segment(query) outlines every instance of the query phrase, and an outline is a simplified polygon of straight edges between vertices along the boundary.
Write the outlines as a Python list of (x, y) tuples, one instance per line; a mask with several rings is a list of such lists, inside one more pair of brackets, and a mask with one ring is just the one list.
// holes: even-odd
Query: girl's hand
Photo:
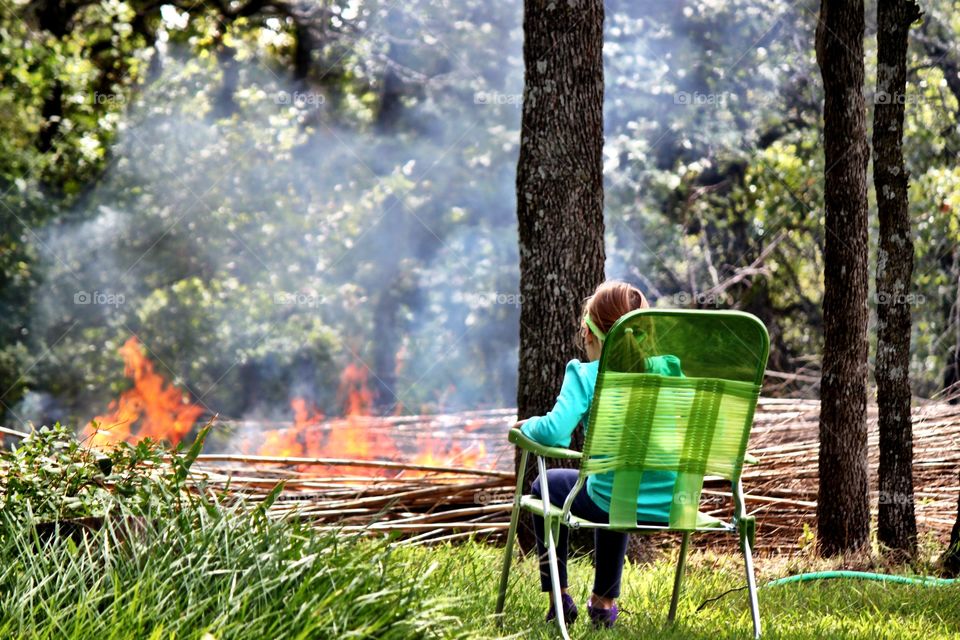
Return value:
[(518, 428), (518, 429), (530, 418), (526, 419), (525, 419), (517, 421), (511, 428)]

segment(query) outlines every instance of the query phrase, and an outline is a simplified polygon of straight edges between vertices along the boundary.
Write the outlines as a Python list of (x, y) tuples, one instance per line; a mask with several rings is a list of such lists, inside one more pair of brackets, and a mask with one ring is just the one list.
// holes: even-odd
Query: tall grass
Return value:
[[(20, 531), (0, 552), (0, 638), (114, 639), (341, 638), (557, 638), (554, 626), (543, 623), (547, 600), (539, 590), (535, 558), (526, 556), (515, 564), (504, 624), (498, 628), (493, 613), (501, 549), (477, 542), (428, 548), (391, 548), (388, 542), (314, 532), (296, 525), (260, 520), (220, 504), (218, 513), (205, 513), (191, 523), (187, 518), (142, 524), (115, 523), (77, 543), (63, 535), (44, 542), (33, 531)], [(765, 638), (811, 639), (960, 638), (960, 587), (931, 588), (839, 581), (774, 587), (760, 592)], [(694, 552), (691, 559), (677, 623), (668, 626), (665, 619), (672, 581), (672, 557), (647, 566), (627, 565), (620, 605), (623, 612), (615, 630), (595, 632), (588, 625), (584, 604), (593, 578), (589, 558), (573, 559), (570, 570), (572, 592), (581, 608), (581, 618), (571, 628), (572, 638), (662, 638), (716, 640), (752, 636), (744, 592), (735, 592), (697, 612), (698, 604), (744, 582), (737, 556)], [(761, 580), (782, 574), (783, 564), (761, 572)]]
[(451, 599), (433, 596), (421, 580), (431, 571), (431, 558), (393, 558), (388, 544), (302, 528), (297, 525), (271, 521), (221, 504), (211, 508), (188, 508), (172, 519), (106, 520), (103, 529), (78, 538), (62, 535), (41, 537), (34, 528), (19, 526), (2, 515), (5, 538), (0, 554), (0, 638), (74, 639), (183, 638), (249, 639), (280, 638), (395, 638), (452, 637), (458, 634), (458, 620), (451, 616)]
[[(270, 520), (264, 515), (277, 490), (262, 503), (225, 502), (214, 491), (184, 483), (203, 440), (164, 463), (159, 451), (143, 444), (115, 451), (109, 461), (90, 455), (63, 429), (39, 433), (15, 452), (0, 452), (0, 638), (91, 640), (169, 640), (379, 638), (557, 638), (555, 627), (542, 622), (547, 603), (540, 590), (534, 554), (515, 563), (506, 613), (499, 627), (493, 615), (502, 548), (477, 542), (426, 548), (398, 547), (395, 542), (317, 531), (302, 523)], [(761, 588), (760, 602), (766, 638), (960, 638), (960, 587), (927, 587), (839, 581)], [(575, 558), (569, 567), (571, 590), (583, 616), (571, 629), (572, 637), (711, 639), (751, 637), (751, 626), (744, 592), (735, 592), (697, 612), (698, 604), (744, 582), (739, 556), (698, 551), (691, 556), (677, 623), (665, 624), (673, 573), (673, 558), (667, 556), (650, 565), (625, 567), (620, 605), (623, 613), (615, 630), (593, 632), (583, 610), (594, 574), (588, 558)], [(759, 561), (760, 582), (789, 573), (833, 568), (818, 560), (798, 558)], [(67, 529), (67, 522), (82, 517), (101, 527), (85, 533)]]
[[(0, 453), (0, 637), (67, 640), (162, 639), (386, 638), (391, 639), (456, 637), (464, 632), (453, 612), (454, 599), (430, 591), (424, 581), (436, 565), (431, 557), (396, 558), (389, 543), (310, 528), (297, 522), (268, 519), (266, 509), (279, 494), (279, 486), (261, 503), (246, 503), (236, 494), (229, 494), (230, 502), (202, 485), (186, 485), (189, 468), (201, 450), (206, 429), (186, 453), (178, 449), (165, 461), (162, 449), (150, 443), (119, 447), (106, 459), (77, 444), (69, 430), (58, 427), (37, 431), (15, 451)], [(76, 527), (78, 521), (93, 528)]]

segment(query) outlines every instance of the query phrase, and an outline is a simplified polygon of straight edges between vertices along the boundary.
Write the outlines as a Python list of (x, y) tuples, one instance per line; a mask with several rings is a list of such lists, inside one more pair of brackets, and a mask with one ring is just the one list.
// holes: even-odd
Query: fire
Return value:
[[(291, 403), (294, 419), (290, 428), (266, 431), (262, 445), (255, 452), (260, 455), (367, 460), (402, 460), (416, 465), (478, 467), (484, 461), (486, 451), (482, 444), (474, 451), (465, 451), (456, 444), (425, 434), (414, 437), (415, 451), (405, 454), (391, 434), (390, 422), (372, 416), (373, 394), (369, 388), (366, 368), (351, 362), (341, 374), (337, 397), (343, 408), (343, 416), (326, 421), (318, 410), (303, 398), (294, 398)], [(341, 473), (347, 475), (380, 475), (384, 469), (349, 466), (324, 467), (324, 473)], [(424, 472), (408, 470), (403, 475), (419, 475)], [(319, 469), (315, 466), (304, 465), (302, 471)]]
[[(259, 430), (255, 435), (258, 445), (252, 445), (252, 437), (240, 444), (243, 452), (269, 456), (401, 461), (415, 465), (476, 467), (485, 465), (487, 453), (482, 442), (477, 446), (462, 447), (455, 441), (428, 433), (411, 433), (405, 439), (390, 419), (373, 417), (373, 394), (368, 384), (367, 369), (361, 364), (351, 363), (342, 371), (337, 394), (338, 402), (342, 408), (342, 417), (327, 419), (313, 403), (300, 396), (291, 401), (292, 422), (287, 428)], [(203, 408), (188, 401), (186, 394), (157, 373), (136, 337), (131, 337), (119, 350), (125, 364), (124, 374), (132, 380), (133, 386), (110, 403), (107, 413), (96, 417), (83, 431), (90, 446), (105, 446), (124, 441), (134, 442), (147, 437), (176, 445), (189, 433), (204, 412)], [(301, 470), (344, 475), (420, 475), (425, 472), (414, 470), (387, 470), (377, 467), (303, 465)], [(468, 424), (465, 434), (471, 430)]]
[[(255, 452), (260, 455), (275, 456), (341, 458), (360, 460), (380, 460), (396, 458), (399, 453), (392, 439), (380, 429), (371, 428), (373, 395), (367, 383), (366, 370), (360, 365), (351, 362), (344, 370), (341, 376), (337, 397), (343, 408), (344, 416), (324, 423), (324, 415), (306, 399), (297, 397), (292, 400), (293, 423), (289, 428), (265, 431), (263, 443)], [(377, 474), (379, 469), (358, 467), (335, 467), (327, 470), (349, 474)]]
[[(149, 437), (156, 440), (165, 440), (175, 446), (188, 434), (204, 411), (202, 407), (189, 402), (181, 390), (167, 383), (163, 376), (155, 372), (153, 363), (144, 355), (140, 342), (134, 337), (130, 337), (119, 350), (125, 364), (124, 374), (133, 381), (133, 386), (109, 404), (107, 414), (97, 416), (83, 429), (89, 445), (102, 447), (124, 441), (134, 441)], [(134, 433), (133, 426), (139, 422), (139, 429)]]
[(373, 401), (373, 395), (367, 384), (367, 377), (365, 369), (355, 363), (351, 363), (343, 370), (338, 391), (338, 397), (344, 405), (344, 413), (347, 417), (356, 416), (365, 416), (370, 415)]
[[(480, 442), (477, 448), (472, 451), (462, 449), (457, 443), (445, 443), (436, 438), (428, 436), (418, 439), (418, 452), (411, 461), (418, 465), (443, 466), (449, 467), (453, 466), (466, 468), (473, 467), (482, 467), (487, 452), (484, 443)], [(404, 475), (419, 475), (423, 472), (412, 471)]]

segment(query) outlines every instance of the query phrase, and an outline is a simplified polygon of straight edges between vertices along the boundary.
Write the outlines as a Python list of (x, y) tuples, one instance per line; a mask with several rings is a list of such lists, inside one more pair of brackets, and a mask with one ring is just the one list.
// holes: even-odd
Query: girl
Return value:
[[(569, 447), (572, 433), (580, 422), (587, 417), (594, 391), (603, 341), (613, 324), (626, 312), (649, 307), (644, 295), (636, 288), (624, 282), (608, 281), (601, 285), (585, 302), (580, 337), (587, 359), (586, 363), (574, 359), (567, 364), (561, 390), (555, 406), (548, 414), (523, 421), (521, 431), (530, 438), (544, 445)], [(619, 595), (621, 575), (627, 543), (627, 533), (595, 528), (595, 577), (593, 591), (587, 605), (589, 616), (596, 627), (613, 627), (618, 613), (615, 600)], [(668, 522), (675, 474), (671, 472), (644, 472), (637, 503), (638, 521), (659, 524)], [(612, 491), (612, 473), (589, 476), (585, 489), (578, 493), (571, 507), (571, 514), (597, 522), (609, 522), (609, 508)], [(578, 479), (577, 469), (549, 469), (546, 478), (538, 477), (532, 485), (532, 493), (541, 498), (541, 483), (547, 481), (551, 503), (561, 507)], [(567, 555), (567, 527), (560, 527), (557, 551), (560, 582), (565, 620), (571, 623), (577, 618), (577, 607), (567, 591), (566, 561)], [(550, 596), (550, 578), (542, 517), (534, 516), (540, 562), (541, 589)], [(676, 356), (653, 356), (645, 360), (646, 372), (664, 375), (683, 376)], [(549, 623), (556, 615), (551, 598), (546, 618)]]

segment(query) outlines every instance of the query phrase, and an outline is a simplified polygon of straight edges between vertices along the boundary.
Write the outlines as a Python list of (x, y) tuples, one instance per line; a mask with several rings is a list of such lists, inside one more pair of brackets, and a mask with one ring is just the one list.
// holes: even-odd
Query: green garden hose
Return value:
[[(775, 586), (783, 584), (804, 582), (831, 579), (851, 579), (868, 580), (901, 584), (910, 584), (926, 586), (946, 586), (960, 583), (960, 579), (950, 579), (927, 576), (917, 576), (913, 577), (856, 571), (838, 570), (836, 571), (829, 571), (805, 573), (775, 579), (759, 585), (760, 588)], [(697, 611), (701, 610), (709, 604), (718, 600), (732, 592), (744, 590), (748, 587), (744, 586), (728, 590), (715, 597), (706, 600), (698, 607)]]
[(816, 580), (845, 578), (897, 583), (902, 584), (915, 584), (927, 586), (944, 586), (958, 583), (958, 579), (950, 579), (927, 576), (919, 576), (913, 577), (866, 572), (838, 570), (838, 571), (813, 572), (784, 577), (766, 582), (760, 587), (767, 587), (790, 583), (811, 581)]

